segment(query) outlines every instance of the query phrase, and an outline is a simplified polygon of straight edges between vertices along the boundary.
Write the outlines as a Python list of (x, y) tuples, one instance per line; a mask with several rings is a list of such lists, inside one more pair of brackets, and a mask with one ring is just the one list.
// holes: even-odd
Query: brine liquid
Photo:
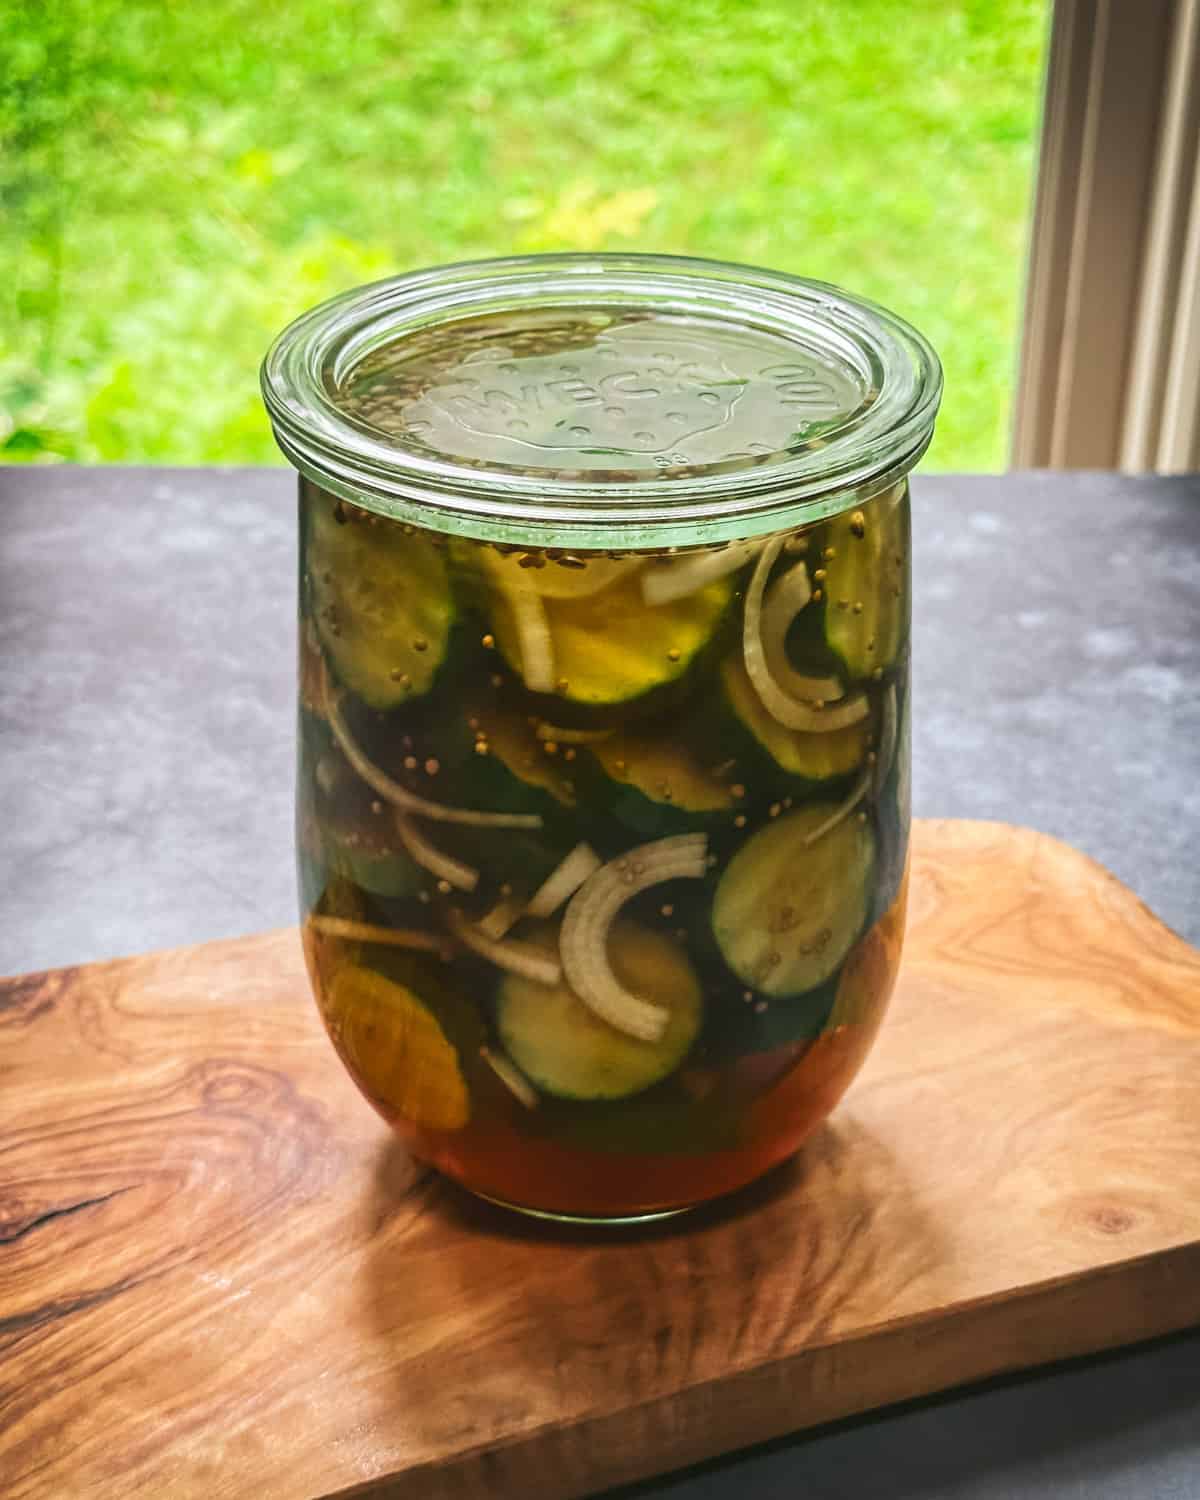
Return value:
[(908, 496), (903, 484), (844, 514), (781, 537), (673, 554), (529, 552), (437, 536), (366, 513), (302, 484), (301, 691), (298, 830), (306, 957), (327, 1030), (362, 1091), (418, 1156), (478, 1193), (539, 1212), (600, 1219), (655, 1214), (694, 1204), (745, 1184), (790, 1154), (837, 1103), (868, 1051), (893, 987), (903, 935), (908, 833)]

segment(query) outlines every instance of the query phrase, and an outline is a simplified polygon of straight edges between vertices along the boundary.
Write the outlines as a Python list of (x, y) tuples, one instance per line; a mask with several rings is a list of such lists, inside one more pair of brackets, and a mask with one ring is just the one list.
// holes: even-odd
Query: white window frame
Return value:
[(1017, 467), (1098, 468), (1176, 472), (1200, 467), (1200, 0), (1057, 0), (1054, 9), (1013, 430), (1013, 462)]

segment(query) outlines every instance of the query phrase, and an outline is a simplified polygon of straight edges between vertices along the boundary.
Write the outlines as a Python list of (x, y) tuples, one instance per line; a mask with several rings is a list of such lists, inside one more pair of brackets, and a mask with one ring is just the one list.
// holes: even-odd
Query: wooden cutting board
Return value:
[(793, 1163), (730, 1203), (642, 1232), (551, 1231), (493, 1210), (413, 1167), (351, 1087), (318, 1027), (293, 931), (9, 980), (0, 987), (0, 1491), (7, 1497), (297, 1500), (347, 1493), (404, 1497), (573, 1496), (867, 1408), (1006, 1370), (1118, 1344), (1200, 1321), (1200, 958), (1102, 869), (1053, 839), (999, 824), (923, 823), (916, 831), (914, 900), (901, 987), (874, 1054), (841, 1109)]

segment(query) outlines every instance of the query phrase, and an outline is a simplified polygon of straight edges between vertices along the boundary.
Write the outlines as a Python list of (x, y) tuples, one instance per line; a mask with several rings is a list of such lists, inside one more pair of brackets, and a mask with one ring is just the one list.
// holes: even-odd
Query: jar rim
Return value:
[[(297, 318), (276, 338), (261, 367), (262, 391), (278, 444), (297, 470), (322, 488), (385, 516), (441, 531), (530, 546), (665, 546), (750, 537), (827, 516), (875, 494), (908, 472), (929, 444), (942, 389), (941, 363), (929, 342), (905, 320), (870, 301), (824, 283), (750, 266), (679, 256), (601, 252), (525, 256), (457, 263), (392, 277), (336, 296)], [(567, 467), (571, 460), (533, 472), (401, 441), (349, 409), (345, 393), (363, 362), (379, 350), (403, 349), (403, 341), (493, 314), (533, 315), (601, 307), (672, 320), (679, 326), (759, 341), (785, 342), (804, 355), (823, 424), (798, 422), (789, 439), (761, 453), (732, 451), (706, 463), (682, 462), (667, 471)]]

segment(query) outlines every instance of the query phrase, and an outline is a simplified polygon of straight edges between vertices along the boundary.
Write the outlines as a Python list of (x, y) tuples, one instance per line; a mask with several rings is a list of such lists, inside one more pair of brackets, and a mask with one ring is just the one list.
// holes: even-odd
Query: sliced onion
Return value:
[(723, 577), (743, 566), (752, 558), (758, 545), (755, 541), (731, 545), (719, 552), (705, 553), (648, 569), (642, 576), (641, 585), (643, 600), (648, 606), (659, 606), (692, 594), (707, 584)]
[(788, 696), (794, 699), (832, 701), (843, 697), (843, 686), (835, 676), (817, 677), (799, 673), (791, 666), (786, 649), (786, 637), (795, 618), (810, 602), (812, 593), (806, 564), (802, 561), (795, 564), (771, 585), (763, 600), (760, 628), (764, 657), (772, 678)]
[(761, 554), (746, 592), (743, 629), (743, 654), (747, 673), (764, 707), (784, 727), (803, 732), (826, 732), (846, 727), (863, 719), (869, 713), (865, 694), (857, 694), (831, 708), (817, 708), (811, 703), (799, 701), (788, 694), (774, 678), (765, 657), (761, 628), (763, 596), (767, 578), (786, 540), (781, 537), (769, 542)]
[(483, 1045), (480, 1049), (481, 1056), (501, 1081), (519, 1101), (528, 1109), (536, 1109), (539, 1102), (538, 1096), (533, 1086), (522, 1072), (505, 1056)]
[(867, 793), (872, 783), (873, 768), (868, 765), (863, 769), (847, 797), (828, 818), (807, 834), (801, 842), (801, 847), (810, 847), (843, 822), (855, 809)]
[(439, 849), (423, 835), (411, 818), (403, 813), (396, 812), (395, 824), (399, 838), (406, 851), (415, 862), (437, 878), (445, 881), (454, 888), (469, 892), (476, 888), (479, 878), (478, 871)]
[(545, 742), (556, 742), (566, 744), (588, 744), (602, 741), (612, 736), (615, 732), (615, 727), (585, 729), (556, 726), (540, 720), (535, 729), (537, 740)]
[(409, 791), (389, 776), (369, 759), (351, 735), (346, 725), (335, 696), (330, 693), (326, 705), (330, 726), (345, 756), (358, 775), (380, 796), (405, 812), (445, 823), (477, 827), (540, 828), (542, 823), (541, 815), (481, 812), (437, 803)]
[(559, 982), (561, 975), (560, 965), (542, 946), (510, 938), (498, 940), (490, 938), (460, 912), (454, 911), (448, 915), (448, 922), (454, 935), (466, 946), (498, 967), (544, 985), (553, 986)]
[(502, 939), (525, 913), (525, 903), (514, 895), (501, 898), (477, 923), (479, 930), (485, 937), (495, 940)]
[(560, 932), (562, 966), (570, 986), (591, 1011), (619, 1031), (648, 1042), (661, 1039), (669, 1019), (669, 1010), (629, 992), (617, 979), (608, 961), (607, 944), (609, 927), (621, 907), (632, 897), (652, 885), (679, 878), (703, 878), (707, 869), (707, 839), (703, 833), (666, 837), (638, 847), (599, 868), (578, 890), (567, 909)]
[(893, 682), (888, 688), (883, 700), (882, 719), (874, 769), (873, 787), (875, 795), (879, 796), (889, 773), (896, 753), (898, 740), (898, 719), (896, 690)]
[(310, 926), (322, 935), (374, 944), (432, 952), (445, 959), (449, 957), (450, 943), (443, 937), (414, 929), (395, 929), (338, 917), (316, 914), (308, 919)]
[(537, 890), (526, 907), (527, 915), (540, 918), (549, 917), (592, 875), (601, 867), (601, 860), (585, 841), (575, 846)]
[(527, 688), (532, 692), (549, 693), (554, 691), (556, 678), (552, 638), (542, 597), (528, 590), (504, 587), (504, 596), (511, 611), (518, 640), (522, 676)]
[(476, 924), (479, 932), (488, 939), (497, 940), (504, 938), (518, 920), (525, 916), (545, 918), (553, 914), (602, 863), (587, 843), (579, 843), (555, 868), (527, 903), (516, 896), (504, 896)]

